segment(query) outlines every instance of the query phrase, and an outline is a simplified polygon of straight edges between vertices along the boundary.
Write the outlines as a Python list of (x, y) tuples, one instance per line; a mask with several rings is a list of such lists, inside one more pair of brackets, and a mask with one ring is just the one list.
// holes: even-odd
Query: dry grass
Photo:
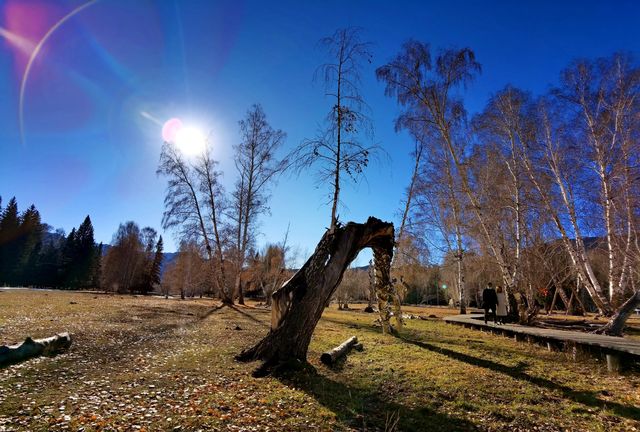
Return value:
[[(253, 379), (250, 372), (258, 365), (236, 363), (232, 356), (259, 339), (268, 329), (269, 312), (259, 308), (221, 308), (212, 300), (186, 301), (62, 292), (0, 291), (0, 343), (16, 343), (28, 335), (39, 338), (63, 331), (71, 332), (75, 341), (69, 353), (52, 358), (41, 358), (0, 370), (0, 430), (273, 430), (382, 430), (395, 421), (399, 430), (476, 430), (497, 431), (530, 430), (621, 431), (640, 430), (640, 378), (635, 374), (608, 375), (602, 362), (572, 361), (561, 353), (550, 353), (539, 347), (446, 324), (438, 320), (410, 320), (400, 339), (382, 335), (373, 322), (375, 316), (355, 311), (327, 310), (312, 340), (308, 359), (318, 372), (278, 378)], [(319, 363), (319, 353), (354, 334), (365, 344), (365, 352), (354, 353), (331, 370)], [(407, 311), (429, 316), (440, 307)]]

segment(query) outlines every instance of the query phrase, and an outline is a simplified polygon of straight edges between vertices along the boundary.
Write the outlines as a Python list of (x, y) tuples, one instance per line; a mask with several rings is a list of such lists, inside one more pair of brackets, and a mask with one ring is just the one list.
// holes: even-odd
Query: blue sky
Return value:
[[(394, 131), (393, 122), (398, 110), (394, 100), (384, 97), (383, 84), (376, 81), (373, 70), (392, 58), (409, 37), (430, 43), (435, 47), (468, 46), (474, 50), (484, 72), (468, 89), (466, 99), (470, 112), (480, 110), (490, 95), (509, 83), (540, 94), (555, 82), (561, 69), (577, 57), (600, 57), (619, 51), (640, 52), (640, 3), (633, 1), (606, 2), (574, 1), (414, 1), (259, 1), (97, 0), (81, 10), (53, 30), (33, 61), (25, 87), (23, 104), (24, 140), (19, 136), (20, 89), (29, 55), (44, 35), (64, 17), (87, 1), (0, 0), (0, 194), (5, 202), (15, 195), (22, 210), (33, 202), (47, 223), (68, 231), (90, 214), (98, 241), (109, 242), (119, 223), (129, 220), (160, 230), (165, 180), (155, 174), (162, 142), (160, 126), (140, 113), (146, 112), (162, 123), (173, 116), (212, 132), (214, 153), (220, 161), (225, 183), (230, 188), (234, 179), (231, 146), (239, 140), (237, 123), (252, 103), (261, 103), (273, 127), (287, 131), (286, 150), (313, 136), (331, 104), (323, 95), (322, 85), (313, 81), (314, 71), (324, 58), (316, 42), (343, 26), (361, 26), (364, 39), (373, 43), (373, 63), (364, 67), (362, 92), (371, 109), (376, 141), (390, 157), (367, 168), (367, 181), (344, 189), (341, 220), (363, 221), (370, 215), (394, 222), (410, 173), (410, 139)], [(283, 177), (272, 191), (271, 214), (262, 218), (260, 243), (280, 241), (290, 223), (289, 241), (304, 256), (311, 252), (329, 222), (328, 187), (317, 186), (312, 171), (297, 177)], [(164, 233), (168, 251), (175, 250), (172, 233)], [(357, 265), (369, 259), (363, 255)]]

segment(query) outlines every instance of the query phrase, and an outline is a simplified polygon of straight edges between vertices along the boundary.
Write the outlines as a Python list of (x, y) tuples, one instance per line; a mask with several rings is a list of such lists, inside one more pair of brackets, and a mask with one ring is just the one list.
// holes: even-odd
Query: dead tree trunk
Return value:
[[(341, 281), (343, 274), (360, 250), (370, 246), (374, 252), (374, 262), (376, 269), (376, 288), (382, 323), (384, 331), (392, 331), (389, 324), (390, 308), (389, 302), (393, 302), (393, 288), (389, 276), (394, 244), (394, 225), (371, 217), (364, 224), (350, 223), (326, 231), (313, 254), (296, 274), (272, 295), (271, 331), (264, 338), (252, 347), (245, 350), (235, 358), (240, 361), (263, 360), (263, 364), (253, 375), (260, 376), (305, 363), (309, 344), (314, 330), (325, 308)], [(401, 317), (401, 313), (395, 316)]]
[(596, 333), (605, 334), (615, 336), (622, 336), (623, 330), (626, 322), (629, 317), (640, 304), (640, 290), (638, 290), (622, 305), (618, 309), (608, 323), (596, 331)]
[(6, 345), (0, 346), (0, 367), (21, 362), (31, 358), (38, 357), (42, 355), (51, 356), (64, 351), (70, 347), (72, 341), (69, 333), (63, 333), (47, 338), (34, 340), (28, 336), (22, 344), (7, 346)]

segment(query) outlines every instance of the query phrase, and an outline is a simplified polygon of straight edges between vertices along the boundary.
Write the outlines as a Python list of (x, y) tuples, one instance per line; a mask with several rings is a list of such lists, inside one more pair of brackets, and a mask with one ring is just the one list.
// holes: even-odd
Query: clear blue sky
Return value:
[[(396, 221), (399, 204), (410, 173), (409, 138), (393, 131), (393, 120), (398, 111), (395, 101), (383, 96), (383, 85), (375, 80), (374, 69), (394, 57), (404, 40), (412, 38), (439, 46), (470, 46), (483, 66), (482, 76), (468, 89), (467, 102), (471, 113), (480, 109), (491, 94), (510, 83), (540, 94), (556, 81), (560, 70), (576, 57), (598, 57), (621, 51), (640, 52), (640, 1), (564, 1), (295, 1), (97, 0), (63, 22), (47, 37), (31, 67), (23, 98), (24, 144), (19, 135), (20, 88), (29, 55), (49, 30), (86, 1), (0, 0), (0, 194), (5, 202), (15, 194), (22, 210), (33, 202), (41, 212), (45, 222), (68, 231), (90, 214), (98, 241), (109, 242), (119, 223), (128, 220), (160, 230), (165, 180), (155, 175), (162, 140), (160, 126), (140, 114), (145, 112), (162, 122), (174, 116), (213, 132), (215, 150), (229, 188), (234, 180), (231, 147), (238, 139), (238, 122), (252, 103), (261, 103), (272, 125), (287, 132), (286, 148), (291, 148), (307, 137), (312, 137), (330, 106), (320, 85), (311, 79), (322, 58), (316, 42), (343, 26), (362, 26), (365, 38), (373, 43), (373, 63), (365, 67), (362, 93), (372, 109), (376, 142), (386, 149), (391, 159), (367, 169), (368, 182), (344, 190), (341, 220), (363, 221), (369, 215)], [(299, 178), (284, 177), (273, 191), (270, 216), (262, 217), (260, 242), (281, 240), (290, 222), (290, 243), (299, 246), (302, 256), (311, 252), (329, 221), (328, 188), (316, 188), (312, 172)], [(176, 249), (171, 233), (165, 233), (169, 251)]]

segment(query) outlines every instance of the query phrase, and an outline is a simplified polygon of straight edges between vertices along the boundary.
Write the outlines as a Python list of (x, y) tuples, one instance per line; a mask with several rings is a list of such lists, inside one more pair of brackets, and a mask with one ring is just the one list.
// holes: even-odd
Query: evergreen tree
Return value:
[(16, 282), (18, 266), (19, 246), (20, 222), (18, 211), (18, 205), (14, 196), (9, 202), (2, 213), (0, 220), (0, 283), (8, 284), (10, 285)]
[(43, 244), (42, 252), (38, 258), (38, 262), (36, 274), (36, 284), (40, 286), (53, 287), (59, 287), (63, 285), (63, 281), (64, 273), (62, 251), (66, 242), (66, 235), (62, 229), (58, 229), (53, 233), (49, 233)]
[(59, 272), (61, 275), (61, 285), (67, 288), (73, 286), (75, 283), (77, 270), (75, 265), (77, 261), (77, 233), (75, 227), (74, 227), (67, 237), (62, 247), (61, 256), (61, 265)]
[(39, 286), (48, 287), (56, 287), (60, 286), (61, 250), (55, 245), (53, 241), (50, 241), (45, 243), (39, 256), (38, 259), (35, 284)]
[(93, 281), (93, 275), (96, 258), (96, 246), (94, 240), (94, 231), (90, 217), (88, 214), (76, 232), (75, 244), (74, 281), (73, 288), (84, 288), (90, 286)]
[(163, 259), (163, 240), (161, 235), (156, 245), (155, 254), (150, 273), (150, 281), (152, 285), (156, 285), (160, 284), (161, 280), (161, 271)]
[(91, 284), (93, 288), (97, 288), (101, 286), (102, 270), (102, 265), (103, 245), (102, 241), (95, 249), (91, 280)]
[(38, 258), (42, 247), (43, 226), (42, 225), (40, 215), (33, 205), (25, 211), (20, 219), (20, 226), (17, 249), (18, 250), (17, 261), (17, 265), (15, 277), (15, 283), (22, 285), (33, 285), (35, 282), (35, 275)]

